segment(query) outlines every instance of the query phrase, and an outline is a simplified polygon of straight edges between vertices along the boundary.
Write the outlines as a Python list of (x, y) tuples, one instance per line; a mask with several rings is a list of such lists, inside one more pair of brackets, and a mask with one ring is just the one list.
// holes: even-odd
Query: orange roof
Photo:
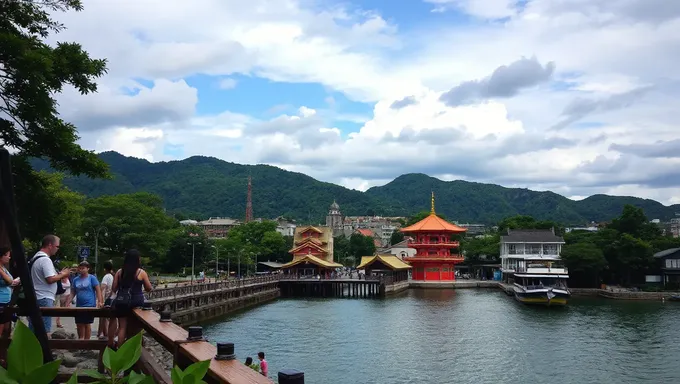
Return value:
[(435, 213), (432, 213), (424, 219), (410, 226), (401, 229), (402, 232), (434, 231), (440, 231), (460, 233), (467, 231), (467, 229), (450, 223), (438, 217)]
[(374, 236), (374, 232), (370, 229), (357, 229), (356, 231), (360, 233), (361, 235), (369, 237), (373, 237)]

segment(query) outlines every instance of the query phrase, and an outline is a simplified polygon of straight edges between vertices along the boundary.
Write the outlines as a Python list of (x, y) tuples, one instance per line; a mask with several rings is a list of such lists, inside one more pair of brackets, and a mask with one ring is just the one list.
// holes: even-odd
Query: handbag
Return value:
[(132, 299), (130, 291), (131, 291), (131, 287), (124, 291), (120, 289), (119, 290), (116, 297), (114, 301), (114, 306), (119, 307), (128, 307), (131, 305)]

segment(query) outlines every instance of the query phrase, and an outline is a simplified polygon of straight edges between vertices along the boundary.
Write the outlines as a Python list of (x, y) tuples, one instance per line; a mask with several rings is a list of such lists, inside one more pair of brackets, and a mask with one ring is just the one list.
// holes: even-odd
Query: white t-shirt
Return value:
[(111, 273), (107, 273), (103, 278), (101, 283), (103, 291), (104, 300), (105, 300), (111, 297), (113, 281), (114, 279), (113, 275)]
[(48, 299), (55, 300), (57, 288), (57, 282), (51, 284), (47, 283), (46, 278), (58, 275), (51, 258), (45, 253), (39, 250), (33, 258), (34, 260), (36, 257), (43, 256), (34, 261), (31, 271), (31, 275), (33, 282), (35, 293), (38, 300), (47, 298)]

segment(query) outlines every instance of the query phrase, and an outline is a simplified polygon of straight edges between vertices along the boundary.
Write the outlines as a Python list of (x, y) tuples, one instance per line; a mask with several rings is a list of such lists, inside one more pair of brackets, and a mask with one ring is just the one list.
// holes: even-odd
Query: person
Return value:
[[(103, 295), (104, 303), (104, 307), (111, 307), (111, 302), (113, 279), (113, 265), (111, 260), (107, 260), (103, 265), (105, 271), (105, 275), (102, 280), (101, 284), (101, 288)], [(104, 318), (99, 318), (98, 338), (101, 340), (106, 340), (108, 337), (108, 319)]]
[[(69, 268), (65, 268), (58, 274), (51, 259), (58, 252), (60, 245), (60, 240), (57, 236), (51, 235), (47, 235), (42, 239), (41, 248), (31, 259), (31, 275), (38, 306), (41, 307), (53, 308), (57, 290), (57, 281), (69, 276), (70, 272)], [(46, 332), (50, 334), (52, 319), (48, 316), (42, 316), (43, 321)], [(32, 323), (29, 318), (29, 328), (34, 331)]]
[[(78, 267), (78, 275), (74, 278), (72, 286), (72, 295), (76, 298), (76, 308), (101, 308), (103, 305), (102, 293), (100, 285), (96, 277), (89, 274), (90, 264), (86, 261), (82, 261)], [(94, 321), (94, 316), (90, 314), (80, 314), (75, 317), (75, 321), (79, 340), (89, 340), (91, 337), (91, 326)]]
[(259, 364), (255, 363), (253, 363), (253, 361), (252, 357), (247, 357), (245, 361), (245, 365), (259, 373)]
[[(139, 250), (131, 249), (126, 252), (122, 268), (115, 273), (112, 290), (116, 295), (116, 299), (113, 303), (114, 315), (118, 321), (117, 334), (118, 345), (122, 345), (126, 339), (127, 329), (127, 317), (131, 315), (134, 308), (142, 307), (145, 300), (142, 289), (149, 293), (152, 289), (148, 274), (140, 267), (141, 262)], [(108, 338), (110, 348), (116, 348), (115, 339), (114, 341), (116, 330), (110, 324)], [(130, 303), (123, 303), (119, 300), (121, 297), (126, 297), (129, 293)]]
[(258, 352), (258, 358), (260, 361), (260, 372), (263, 376), (267, 377), (268, 375), (268, 364), (266, 360), (265, 361), (265, 356), (264, 352)]
[[(65, 308), (70, 308), (72, 299), (71, 290), (71, 276), (61, 279), (62, 288), (65, 289), (63, 293), (57, 296), (57, 301), (60, 307)], [(57, 328), (63, 328), (60, 317), (56, 317), (56, 324)], [(72, 270), (77, 269), (77, 264), (72, 265)]]
[(20, 279), (14, 279), (8, 270), (11, 258), (10, 249), (6, 247), (0, 247), (0, 336), (6, 331), (10, 333), (10, 329), (5, 329), (6, 326), (11, 327), (12, 316), (3, 316), (4, 309), (10, 304), (13, 288), (19, 284)]

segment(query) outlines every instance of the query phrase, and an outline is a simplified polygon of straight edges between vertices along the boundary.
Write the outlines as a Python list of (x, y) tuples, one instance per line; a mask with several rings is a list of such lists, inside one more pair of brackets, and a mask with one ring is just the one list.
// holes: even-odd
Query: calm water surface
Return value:
[(234, 341), (238, 358), (242, 361), (261, 350), (266, 352), (272, 377), (282, 368), (294, 368), (305, 372), (306, 383), (364, 383), (368, 384), (431, 383), (680, 383), (680, 302), (627, 302), (597, 299), (573, 299), (567, 308), (540, 308), (521, 305), (503, 293), (491, 290), (410, 290), (399, 296), (382, 300), (320, 299), (282, 299), (204, 326), (210, 341)]

